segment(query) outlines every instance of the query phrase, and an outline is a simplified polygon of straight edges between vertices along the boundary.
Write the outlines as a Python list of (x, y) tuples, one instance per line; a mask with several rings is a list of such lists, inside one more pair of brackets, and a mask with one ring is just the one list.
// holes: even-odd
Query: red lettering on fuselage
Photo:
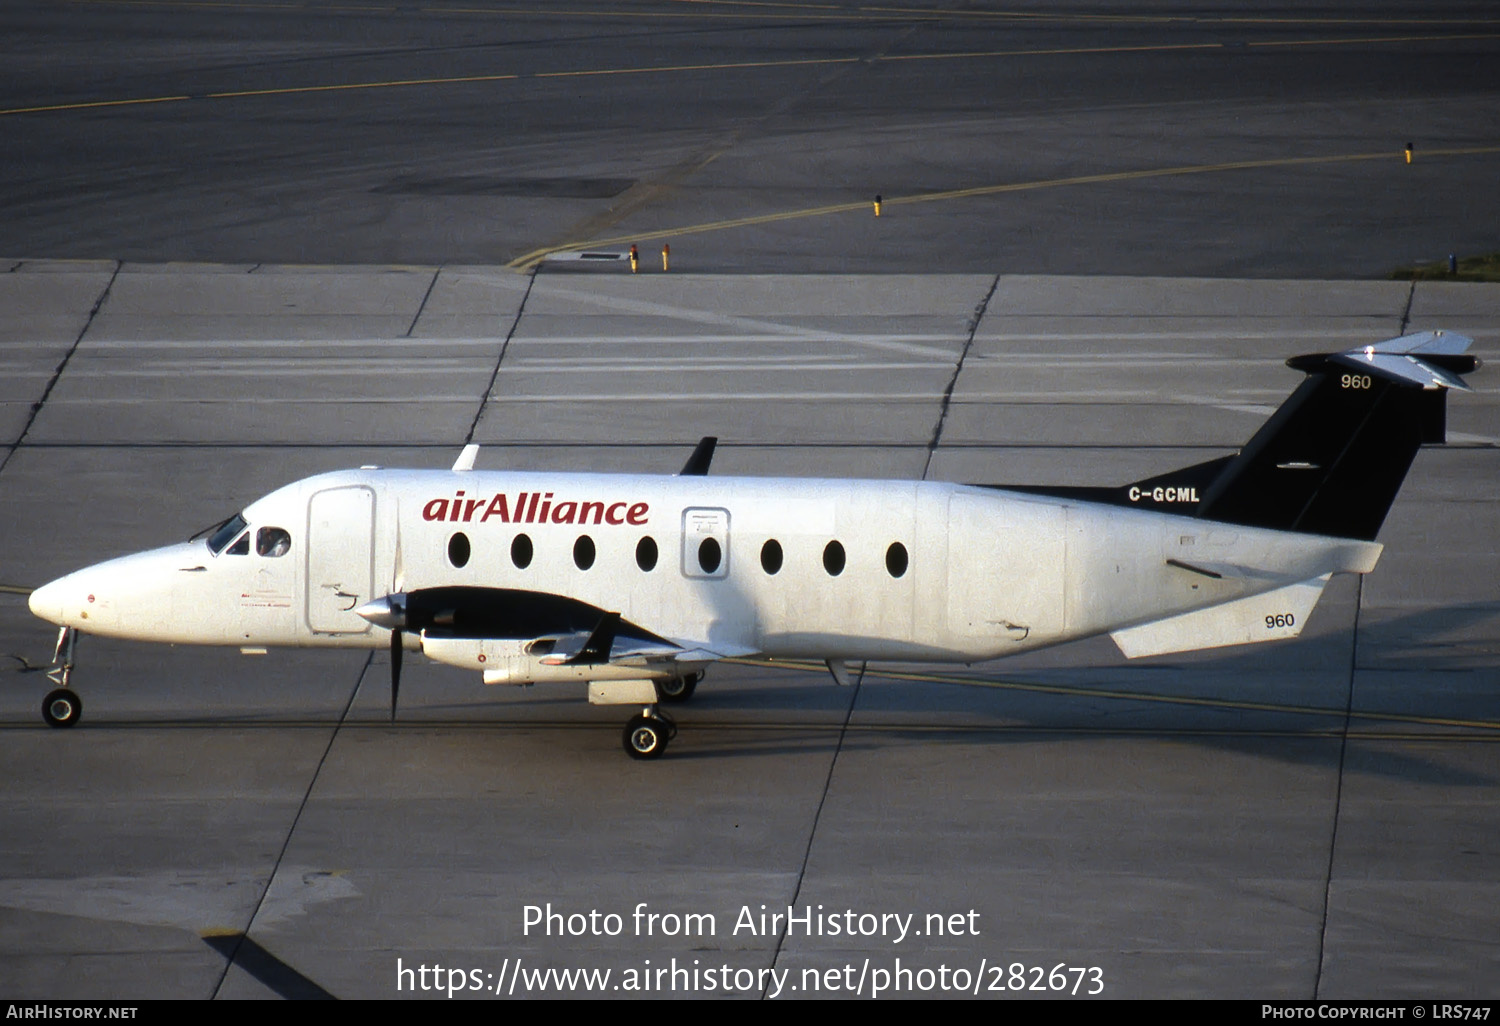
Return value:
[(649, 504), (645, 502), (582, 500), (552, 501), (554, 492), (520, 492), (511, 497), (502, 493), (487, 497), (467, 498), (461, 489), (451, 498), (431, 498), (422, 506), (422, 520), (432, 522), (487, 523), (494, 520), (504, 523), (598, 524), (643, 526), (649, 521)]
[(498, 516), (502, 522), (507, 523), (511, 520), (506, 496), (498, 493), (490, 502), (481, 518), (481, 522), (486, 522), (493, 516)]

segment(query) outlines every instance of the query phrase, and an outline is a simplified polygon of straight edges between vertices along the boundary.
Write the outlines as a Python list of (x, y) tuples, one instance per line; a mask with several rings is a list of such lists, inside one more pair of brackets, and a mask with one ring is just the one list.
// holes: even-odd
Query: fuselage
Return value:
[[(32, 593), (31, 609), (48, 620), (93, 634), (165, 642), (241, 646), (384, 647), (390, 634), (354, 613), (364, 602), (397, 592), (457, 585), (563, 595), (613, 612), (666, 638), (773, 658), (979, 661), (1160, 618), (1340, 570), (1367, 570), (1377, 546), (968, 486), (926, 482), (364, 469), (324, 474), (290, 484), (254, 502), (213, 535), (103, 563), (60, 579)], [(1254, 565), (1259, 578), (1185, 572), (1181, 565)]]

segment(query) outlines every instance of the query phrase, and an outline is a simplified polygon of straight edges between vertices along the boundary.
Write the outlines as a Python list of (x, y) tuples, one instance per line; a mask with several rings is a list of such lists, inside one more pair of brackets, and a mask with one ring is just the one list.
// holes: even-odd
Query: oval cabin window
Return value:
[(657, 564), (659, 556), (658, 547), (653, 538), (647, 536), (641, 538), (636, 548), (636, 560), (639, 567), (643, 572), (651, 572)]
[(511, 559), (516, 568), (523, 569), (528, 567), (533, 558), (534, 552), (532, 543), (529, 537), (525, 533), (516, 535), (511, 544)]
[(839, 576), (845, 568), (846, 558), (845, 551), (841, 543), (835, 540), (828, 543), (824, 550), (823, 557), (823, 564), (829, 576)]
[(765, 542), (761, 550), (760, 558), (763, 569), (767, 575), (776, 575), (783, 566), (783, 550), (778, 541), (772, 539)]
[(596, 557), (595, 544), (589, 536), (583, 535), (576, 540), (573, 550), (574, 561), (578, 569), (586, 571), (592, 567)]
[(722, 549), (719, 542), (715, 538), (709, 537), (703, 539), (699, 546), (698, 553), (698, 560), (704, 573), (711, 574), (718, 570), (722, 560)]

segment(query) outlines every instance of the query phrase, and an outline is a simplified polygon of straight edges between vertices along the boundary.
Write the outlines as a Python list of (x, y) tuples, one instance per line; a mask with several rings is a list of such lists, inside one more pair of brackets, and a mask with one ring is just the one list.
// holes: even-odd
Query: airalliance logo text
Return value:
[(648, 522), (649, 506), (646, 502), (554, 500), (554, 493), (520, 492), (513, 497), (501, 493), (490, 497), (467, 498), (463, 490), (458, 490), (452, 498), (432, 498), (424, 504), (422, 514), (424, 520), (457, 523), (487, 522), (494, 518), (502, 523), (643, 525)]

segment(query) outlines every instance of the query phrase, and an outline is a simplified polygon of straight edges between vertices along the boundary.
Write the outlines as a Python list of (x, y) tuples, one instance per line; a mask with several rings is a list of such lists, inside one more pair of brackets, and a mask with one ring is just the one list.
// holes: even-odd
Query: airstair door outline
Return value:
[(352, 611), (377, 596), (372, 593), (375, 492), (367, 486), (349, 486), (323, 490), (313, 495), (308, 505), (307, 558), (307, 622), (313, 632), (329, 634), (355, 634), (368, 632), (372, 626)]

